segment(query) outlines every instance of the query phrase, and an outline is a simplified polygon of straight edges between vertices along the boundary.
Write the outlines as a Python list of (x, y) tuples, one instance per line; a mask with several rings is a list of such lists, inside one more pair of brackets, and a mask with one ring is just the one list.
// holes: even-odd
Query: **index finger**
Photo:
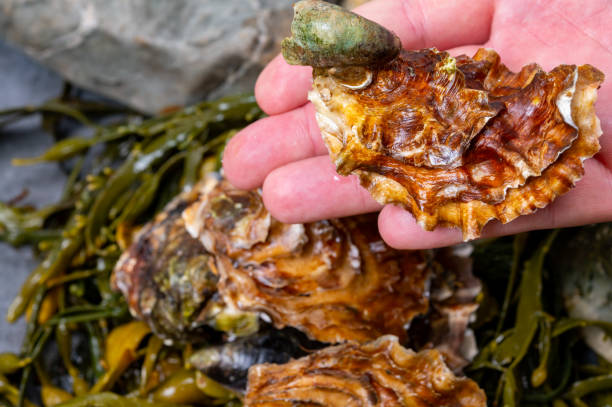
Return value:
[[(493, 0), (450, 0), (434, 1), (412, 0), (374, 0), (353, 11), (386, 27), (395, 33), (401, 39), (403, 48), (416, 49), (435, 46), (441, 50), (464, 45), (485, 43), (489, 37), (493, 11)], [(291, 110), (304, 104), (311, 81), (311, 67), (291, 66), (279, 55), (263, 70), (256, 84), (255, 93), (260, 106), (269, 116)]]

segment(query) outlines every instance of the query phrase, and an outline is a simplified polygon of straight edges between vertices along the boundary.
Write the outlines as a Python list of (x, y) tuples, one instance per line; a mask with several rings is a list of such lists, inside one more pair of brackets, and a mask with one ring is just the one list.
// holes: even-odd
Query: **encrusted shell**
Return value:
[(416, 353), (401, 346), (395, 337), (384, 336), (373, 342), (362, 345), (352, 343), (326, 348), (306, 357), (282, 365), (262, 364), (250, 368), (245, 407), (300, 406), (391, 406), (405, 407), (430, 406), (486, 407), (485, 393), (470, 379), (456, 377), (448, 368), (437, 350), (429, 350)]
[(391, 61), (365, 69), (361, 67), (316, 68), (309, 98), (316, 107), (318, 124), (338, 172), (343, 175), (356, 174), (377, 201), (384, 204), (398, 204), (408, 209), (425, 229), (431, 230), (440, 225), (461, 227), (465, 240), (477, 238), (485, 224), (495, 218), (505, 223), (546, 206), (558, 196), (570, 190), (583, 174), (583, 161), (599, 151), (600, 124), (594, 109), (598, 89), (604, 78), (603, 73), (589, 65), (561, 65), (547, 73), (535, 64), (526, 65), (519, 73), (510, 72), (501, 62), (498, 54), (491, 50), (480, 49), (473, 58), (462, 56), (455, 58), (434, 48), (415, 51), (403, 51)]
[(286, 61), (291, 64), (307, 65), (322, 67), (369, 65), (386, 61), (396, 56), (401, 49), (401, 41), (397, 36), (378, 24), (343, 8), (321, 0), (303, 0), (294, 4), (294, 16), (291, 27), (291, 37), (283, 40), (281, 44), (282, 53)]
[(140, 231), (133, 244), (122, 255), (115, 267), (112, 277), (112, 285), (123, 293), (128, 303), (132, 315), (147, 322), (157, 335), (169, 341), (203, 342), (211, 338), (212, 330), (207, 323), (207, 309), (211, 307), (218, 296), (216, 287), (218, 278), (210, 269), (212, 258), (199, 241), (188, 234), (181, 216), (182, 210), (197, 199), (197, 194), (187, 193), (175, 198), (168, 206)]
[(184, 209), (200, 199), (197, 187), (190, 191), (181, 194), (170, 202), (156, 217), (142, 228), (131, 245), (122, 255), (115, 266), (111, 279), (112, 288), (121, 291), (128, 303), (131, 314), (147, 323), (155, 334), (169, 343), (178, 342), (198, 343), (218, 341), (222, 331), (232, 336), (247, 335), (258, 329), (256, 314), (243, 312), (227, 306), (218, 292), (217, 285), (219, 279), (216, 272), (214, 255), (208, 252), (198, 239), (191, 237), (187, 231), (182, 216)]
[(259, 192), (235, 190), (225, 180), (201, 194), (204, 198), (186, 209), (183, 216), (192, 236), (198, 236), (209, 251), (215, 253), (220, 280), (218, 286), (225, 301), (241, 310), (265, 312), (277, 327), (292, 326), (303, 331), (316, 340), (335, 343), (350, 340), (365, 342), (386, 334), (393, 334), (406, 339), (405, 327), (415, 315), (425, 313), (428, 308), (428, 282), (430, 275), (426, 251), (398, 251), (390, 248), (382, 240), (377, 231), (375, 215), (323, 221), (306, 224), (284, 224), (273, 219), (264, 208)]

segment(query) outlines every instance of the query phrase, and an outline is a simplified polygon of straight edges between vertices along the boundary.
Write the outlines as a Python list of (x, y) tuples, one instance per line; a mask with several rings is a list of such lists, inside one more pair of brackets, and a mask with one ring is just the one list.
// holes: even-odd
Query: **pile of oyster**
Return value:
[[(247, 391), (247, 405), (269, 405), (285, 388), (278, 382), (268, 389), (270, 377), (284, 378), (288, 389), (306, 388), (332, 374), (308, 369), (304, 366), (322, 364), (339, 371), (353, 372), (316, 395), (319, 399), (335, 400), (337, 393), (361, 383), (365, 391), (374, 392), (366, 398), (394, 397), (439, 385), (447, 390), (428, 395), (421, 390), (413, 396), (414, 401), (442, 398), (484, 400), (484, 396), (472, 381), (454, 376), (476, 353), (475, 341), (468, 324), (477, 307), (475, 299), (480, 291), (480, 283), (471, 273), (470, 246), (462, 245), (437, 251), (398, 251), (387, 246), (378, 233), (375, 214), (301, 224), (284, 224), (273, 218), (265, 208), (259, 191), (240, 191), (219, 177), (211, 176), (175, 199), (150, 223), (141, 230), (131, 247), (121, 256), (113, 275), (113, 285), (124, 293), (134, 316), (147, 322), (155, 333), (169, 342), (191, 343), (203, 347), (191, 357), (190, 363), (210, 377), (236, 391)], [(402, 380), (384, 378), (388, 369), (396, 369)], [(380, 385), (365, 385), (364, 378), (379, 375)], [(306, 396), (298, 391), (287, 397), (296, 402)], [(418, 329), (411, 329), (411, 321), (419, 319)], [(402, 345), (421, 351), (416, 354)]]
[[(387, 246), (378, 233), (375, 214), (289, 225), (274, 219), (265, 208), (259, 191), (240, 191), (220, 177), (211, 176), (181, 195), (141, 231), (116, 266), (112, 284), (126, 296), (132, 315), (147, 322), (155, 333), (169, 342), (189, 343), (202, 346), (190, 359), (190, 364), (234, 391), (245, 392), (246, 406), (339, 405), (429, 405), (486, 406), (485, 395), (472, 380), (461, 377), (461, 370), (476, 353), (475, 339), (468, 325), (476, 310), (480, 284), (471, 272), (469, 244), (433, 251), (399, 251)], [(591, 66), (562, 65), (547, 73), (534, 63), (515, 73), (508, 71), (494, 51), (481, 49), (474, 57), (457, 57), (432, 49), (405, 51), (396, 35), (369, 21), (323, 1), (307, 0), (296, 3), (292, 37), (283, 41), (283, 53), (288, 62), (314, 66), (314, 84), (308, 98), (314, 103), (321, 132), (340, 174), (356, 174), (379, 202), (404, 205), (427, 230), (439, 224), (460, 226), (466, 240), (478, 237), (483, 226), (492, 218), (506, 222), (547, 205), (557, 196), (568, 191), (583, 174), (582, 161), (598, 152), (601, 131), (593, 106), (603, 74)]]

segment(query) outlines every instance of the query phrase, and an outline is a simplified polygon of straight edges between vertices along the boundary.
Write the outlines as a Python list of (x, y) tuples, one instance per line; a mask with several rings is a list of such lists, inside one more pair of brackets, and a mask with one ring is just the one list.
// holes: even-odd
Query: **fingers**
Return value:
[(298, 223), (347, 216), (379, 210), (381, 206), (372, 199), (368, 191), (361, 187), (356, 176), (343, 177), (337, 174), (333, 164), (328, 156), (317, 156), (278, 168), (266, 178), (263, 188), (263, 197), (265, 206), (276, 219), (288, 223)]
[[(253, 188), (264, 182), (264, 201), (274, 217), (286, 222), (305, 222), (319, 219), (344, 216), (375, 210), (379, 207), (358, 183), (355, 177), (342, 177), (337, 175), (328, 157), (314, 157), (325, 153), (310, 105), (291, 112), (295, 108), (304, 105), (311, 80), (311, 68), (289, 66), (278, 56), (263, 72), (257, 83), (256, 94), (261, 107), (269, 114), (284, 113), (254, 125), (237, 135), (228, 148), (224, 165), (231, 182), (240, 187)], [(390, 0), (372, 2), (360, 9), (360, 13), (387, 26), (398, 34), (406, 48), (419, 48), (434, 45), (442, 49), (465, 44), (486, 42), (489, 35), (492, 7), (490, 0), (429, 2)], [(587, 174), (570, 193), (559, 198), (547, 208), (504, 225), (493, 221), (483, 230), (483, 237), (499, 236), (529, 230), (571, 226), (612, 219), (612, 212), (609, 203), (612, 198), (612, 176), (603, 163), (610, 162), (610, 148), (602, 137), (603, 153), (599, 155), (601, 162), (590, 160), (585, 162)], [(444, 246), (462, 241), (459, 229), (439, 228), (429, 233), (418, 226), (411, 214), (397, 207), (386, 206), (379, 216), (379, 227), (382, 235), (389, 244), (397, 248), (416, 249)], [(510, 67), (518, 68), (549, 48), (550, 58), (544, 58), (549, 64), (556, 63), (553, 57), (566, 54), (550, 47), (533, 46), (533, 38), (517, 35), (515, 30), (504, 30), (500, 25), (487, 45), (499, 48)], [(601, 111), (611, 104), (605, 83), (597, 107)], [(476, 46), (462, 46), (451, 51), (452, 55), (462, 54), (473, 55)], [(604, 113), (602, 120), (604, 132), (612, 126)], [(580, 63), (591, 62), (585, 55), (573, 53), (573, 60), (580, 56)], [(556, 43), (571, 43), (568, 38)]]
[[(482, 237), (495, 237), (533, 230), (575, 226), (612, 220), (612, 209), (609, 203), (612, 199), (612, 175), (601, 163), (596, 160), (585, 161), (586, 176), (569, 193), (558, 198), (548, 207), (528, 216), (522, 216), (509, 223), (504, 225), (499, 222), (492, 222), (484, 228)], [(459, 243), (462, 239), (460, 230), (440, 227), (430, 232), (423, 230), (416, 222), (410, 213), (400, 208), (389, 205), (382, 210), (379, 216), (379, 230), (383, 238), (390, 246), (401, 249), (422, 249), (446, 246)]]
[(313, 156), (327, 154), (315, 118), (313, 105), (309, 104), (289, 112), (279, 115), (262, 119), (252, 124), (233, 137), (224, 151), (223, 166), (226, 178), (235, 186), (244, 189), (251, 189), (261, 186), (267, 174), (276, 168), (291, 162), (300, 160)]
[(258, 77), (255, 87), (255, 96), (258, 103), (262, 110), (268, 114), (273, 115), (289, 111), (303, 105), (307, 100), (307, 93), (311, 86), (312, 80), (312, 68), (307, 66), (296, 66), (287, 64), (281, 55), (277, 55), (264, 69)]
[[(308, 222), (322, 219), (346, 216), (378, 210), (380, 207), (360, 185), (356, 177), (343, 177), (336, 174), (333, 165), (327, 157), (321, 156), (290, 164), (274, 171), (266, 180), (263, 191), (264, 203), (274, 217), (288, 223)], [(612, 200), (612, 175), (603, 165), (596, 160), (585, 161), (586, 175), (573, 190), (557, 199), (550, 206), (531, 215), (520, 217), (504, 226), (499, 222), (492, 222), (484, 227), (482, 238), (495, 237), (533, 230), (576, 226), (596, 222), (609, 221), (612, 217), (612, 209), (609, 204)], [(396, 206), (386, 205), (379, 215), (379, 230), (384, 240), (393, 247), (400, 249), (426, 249), (451, 245), (463, 241), (460, 229), (440, 227), (430, 232), (421, 228), (410, 213)]]
[[(400, 37), (403, 47), (407, 49), (417, 49), (434, 46), (440, 49), (446, 49), (467, 44), (482, 44), (488, 40), (493, 12), (493, 0), (450, 0), (436, 1), (414, 0), (374, 0), (358, 8), (356, 12), (390, 29)], [(289, 111), (305, 103), (307, 91), (310, 87), (311, 71), (309, 67), (290, 66), (278, 55), (262, 72), (257, 82), (255, 90), (258, 103), (265, 112), (271, 115)]]
[(440, 49), (446, 49), (467, 44), (482, 44), (488, 40), (494, 11), (494, 5), (492, 0), (443, 0), (439, 1), (419, 0), (377, 0), (366, 3), (354, 11), (386, 27), (395, 33), (400, 38), (405, 49), (417, 49), (435, 46)]
[(454, 228), (445, 228), (439, 227), (432, 231), (426, 231), (420, 226), (416, 222), (415, 218), (408, 212), (402, 208), (391, 205), (386, 205), (379, 215), (378, 222), (379, 231), (386, 243), (395, 248), (402, 249), (423, 249), (446, 246), (455, 244), (461, 241), (461, 230)]

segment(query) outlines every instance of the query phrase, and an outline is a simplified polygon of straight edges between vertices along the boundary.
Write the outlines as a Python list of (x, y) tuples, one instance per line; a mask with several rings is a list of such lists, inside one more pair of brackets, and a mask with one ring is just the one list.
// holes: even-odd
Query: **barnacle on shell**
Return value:
[[(461, 56), (455, 58), (434, 48), (415, 51), (402, 50), (394, 59), (382, 62), (370, 57), (368, 64), (348, 65), (338, 56), (336, 67), (315, 67), (313, 87), (308, 96), (315, 106), (317, 119), (322, 135), (340, 175), (357, 174), (361, 182), (379, 203), (400, 205), (409, 210), (426, 230), (431, 230), (440, 225), (461, 227), (465, 241), (478, 237), (485, 224), (495, 218), (505, 223), (546, 206), (558, 196), (568, 191), (584, 173), (582, 162), (599, 151), (600, 124), (594, 109), (598, 89), (604, 78), (603, 73), (589, 65), (561, 65), (547, 73), (535, 64), (524, 66), (518, 74), (508, 70), (494, 51), (481, 48), (472, 58)], [(296, 8), (293, 31), (309, 30), (296, 16), (303, 11)], [(327, 36), (334, 37), (334, 27), (330, 25)], [(345, 10), (347, 20), (353, 14)]]
[(343, 8), (323, 1), (315, 0), (302, 0), (294, 5), (295, 11), (294, 22), (291, 27), (292, 37), (284, 39), (281, 44), (282, 52), (285, 58), (289, 63), (322, 67), (331, 67), (341, 65), (355, 65), (368, 64), (370, 60), (383, 61), (396, 57), (401, 48), (401, 42), (398, 37), (381, 26), (371, 23), (366, 19), (354, 13), (347, 14)]
[(456, 377), (446, 366), (438, 350), (429, 350), (416, 353), (401, 346), (395, 337), (384, 336), (375, 341), (362, 345), (352, 343), (326, 348), (310, 355), (282, 365), (261, 364), (250, 368), (245, 407), (284, 406), (409, 406), (420, 407), (431, 406), (486, 407), (486, 398), (483, 391), (470, 379)]
[(428, 308), (428, 281), (431, 276), (426, 251), (397, 251), (387, 246), (378, 235), (375, 215), (321, 221), (305, 224), (284, 224), (272, 218), (265, 209), (259, 191), (243, 191), (235, 189), (224, 180), (207, 186), (200, 200), (185, 210), (183, 217), (192, 236), (198, 236), (209, 252), (214, 253), (220, 279), (218, 287), (225, 301), (240, 310), (265, 312), (277, 327), (292, 326), (303, 331), (316, 340), (335, 343), (350, 340), (365, 342), (386, 334), (393, 334), (405, 339), (406, 331), (405, 327), (415, 315), (426, 312)]

